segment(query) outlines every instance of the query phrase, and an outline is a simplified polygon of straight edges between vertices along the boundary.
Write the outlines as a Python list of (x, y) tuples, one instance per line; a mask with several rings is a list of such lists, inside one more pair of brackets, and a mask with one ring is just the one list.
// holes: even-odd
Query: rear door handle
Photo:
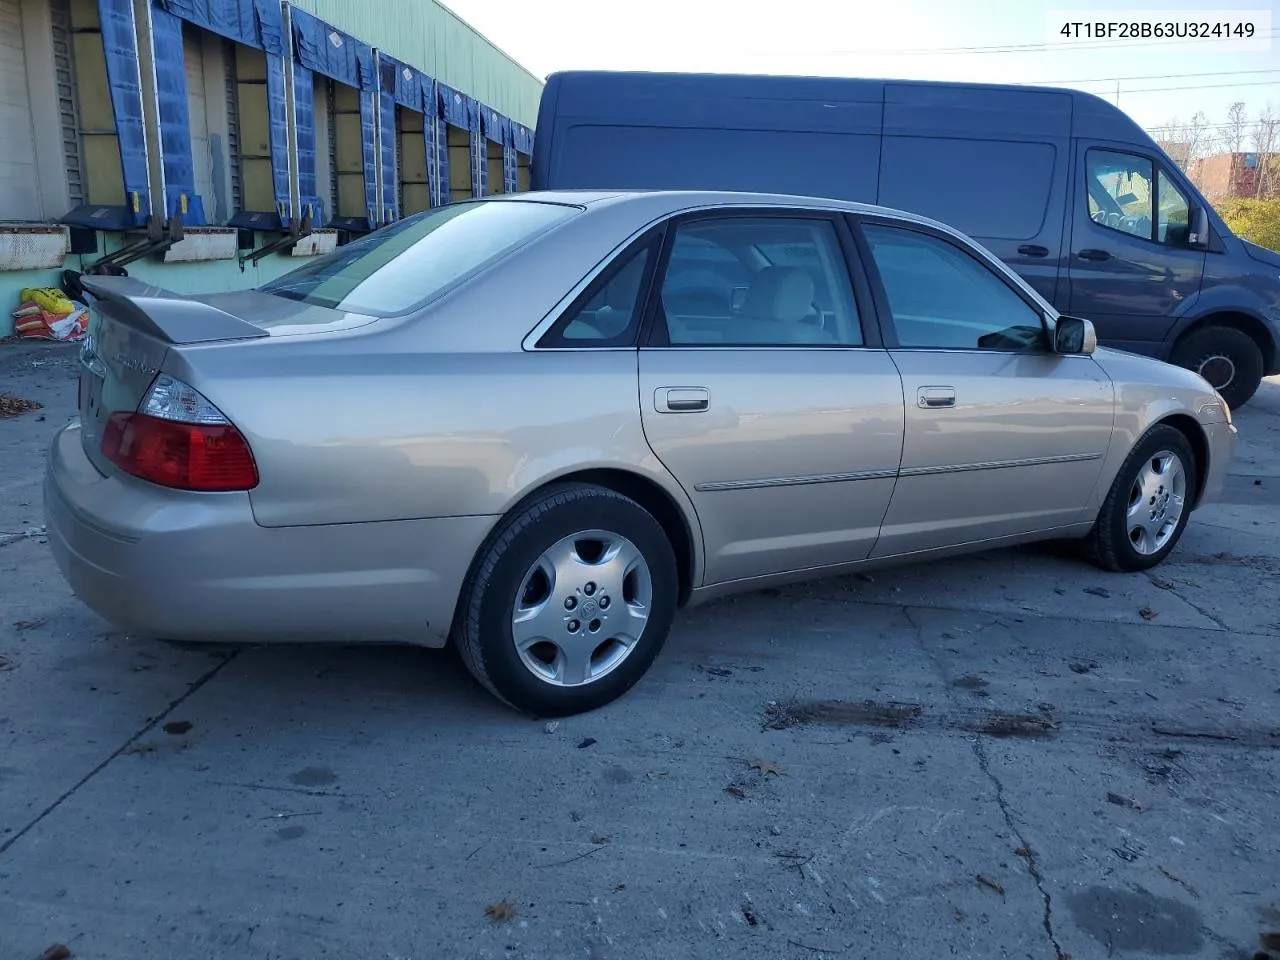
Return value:
[(918, 388), (918, 407), (931, 409), (955, 407), (956, 403), (956, 393), (954, 387), (946, 386), (926, 386)]
[(1104, 250), (1088, 248), (1079, 251), (1076, 256), (1081, 259), (1091, 261), (1104, 261), (1110, 259), (1110, 253)]
[(654, 400), (655, 408), (659, 413), (689, 413), (709, 410), (709, 389), (701, 387), (660, 387), (655, 392)]
[(1048, 248), (1040, 245), (1032, 244), (1026, 244), (1018, 247), (1017, 252), (1025, 256), (1042, 258), (1048, 256), (1049, 252)]

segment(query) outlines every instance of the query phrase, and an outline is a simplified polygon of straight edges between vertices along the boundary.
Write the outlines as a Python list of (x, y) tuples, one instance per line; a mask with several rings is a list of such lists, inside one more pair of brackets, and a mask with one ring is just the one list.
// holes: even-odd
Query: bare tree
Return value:
[(1248, 121), (1245, 103), (1242, 101), (1238, 101), (1229, 106), (1227, 124), (1225, 129), (1226, 139), (1232, 153), (1237, 153), (1241, 151), (1244, 143)]
[(1272, 160), (1280, 144), (1280, 118), (1270, 103), (1259, 114), (1254, 124), (1251, 136), (1256, 154), (1255, 197), (1266, 198), (1271, 191), (1271, 173)]

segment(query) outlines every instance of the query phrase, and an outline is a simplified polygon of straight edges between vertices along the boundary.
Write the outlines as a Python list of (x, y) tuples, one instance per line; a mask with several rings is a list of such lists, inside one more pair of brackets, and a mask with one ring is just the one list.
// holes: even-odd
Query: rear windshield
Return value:
[(373, 316), (396, 316), (417, 308), (454, 283), (478, 271), (513, 248), (576, 214), (578, 207), (540, 202), (503, 200), (463, 202), (429, 210), (373, 232), (258, 288), (263, 292), (298, 301)]

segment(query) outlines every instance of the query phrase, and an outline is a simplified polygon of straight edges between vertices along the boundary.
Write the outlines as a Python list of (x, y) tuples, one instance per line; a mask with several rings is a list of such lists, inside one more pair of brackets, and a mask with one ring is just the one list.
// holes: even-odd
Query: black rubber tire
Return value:
[[(678, 572), (673, 548), (660, 523), (635, 501), (608, 489), (586, 483), (551, 487), (502, 521), (480, 550), (462, 596), (454, 629), (454, 641), (468, 670), (488, 690), (511, 707), (538, 716), (566, 716), (599, 708), (625, 694), (647, 671), (666, 641), (678, 601)], [(654, 595), (649, 620), (636, 648), (616, 668), (597, 681), (578, 687), (556, 687), (536, 677), (521, 661), (511, 634), (511, 613), (524, 576), (543, 550), (567, 535), (589, 529), (609, 530), (626, 537), (641, 551), (649, 567)]]
[[(1186, 528), (1197, 493), (1197, 465), (1191, 444), (1180, 430), (1164, 424), (1156, 424), (1140, 439), (1122, 465), (1100, 509), (1095, 526), (1086, 540), (1086, 551), (1089, 559), (1104, 569), (1115, 572), (1131, 572), (1149, 569), (1163, 561), (1176, 546)], [(1181, 458), (1187, 475), (1186, 507), (1172, 536), (1162, 549), (1151, 555), (1140, 554), (1130, 542), (1126, 524), (1129, 496), (1140, 465), (1161, 450), (1171, 450)]]
[(1230, 382), (1220, 388), (1214, 384), (1230, 408), (1237, 409), (1245, 405), (1257, 390), (1264, 374), (1263, 354), (1257, 343), (1247, 334), (1237, 329), (1221, 326), (1210, 326), (1193, 331), (1182, 338), (1175, 346), (1170, 360), (1175, 364), (1198, 372), (1203, 361), (1208, 358), (1221, 355), (1229, 358), (1236, 370)]

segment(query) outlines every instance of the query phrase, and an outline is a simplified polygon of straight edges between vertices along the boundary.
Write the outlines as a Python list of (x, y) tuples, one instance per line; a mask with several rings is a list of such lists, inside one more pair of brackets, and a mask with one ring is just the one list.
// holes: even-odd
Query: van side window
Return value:
[(725, 217), (687, 222), (678, 228), (661, 288), (661, 313), (669, 346), (857, 346), (864, 342), (847, 268), (834, 224), (825, 218)]
[(1111, 151), (1092, 149), (1087, 152), (1087, 171), (1086, 184), (1089, 215), (1092, 220), (1102, 226), (1144, 239), (1152, 239), (1153, 210), (1155, 194), (1152, 162), (1146, 158)]
[(1041, 347), (1046, 343), (1041, 315), (987, 266), (955, 244), (914, 230), (868, 224), (863, 229), (892, 314), (893, 327), (900, 347), (924, 349), (980, 349), (1018, 351)]
[(1158, 205), (1157, 238), (1162, 243), (1181, 246), (1187, 245), (1190, 233), (1190, 206), (1187, 199), (1171, 180), (1166, 172), (1161, 170), (1158, 176)]

